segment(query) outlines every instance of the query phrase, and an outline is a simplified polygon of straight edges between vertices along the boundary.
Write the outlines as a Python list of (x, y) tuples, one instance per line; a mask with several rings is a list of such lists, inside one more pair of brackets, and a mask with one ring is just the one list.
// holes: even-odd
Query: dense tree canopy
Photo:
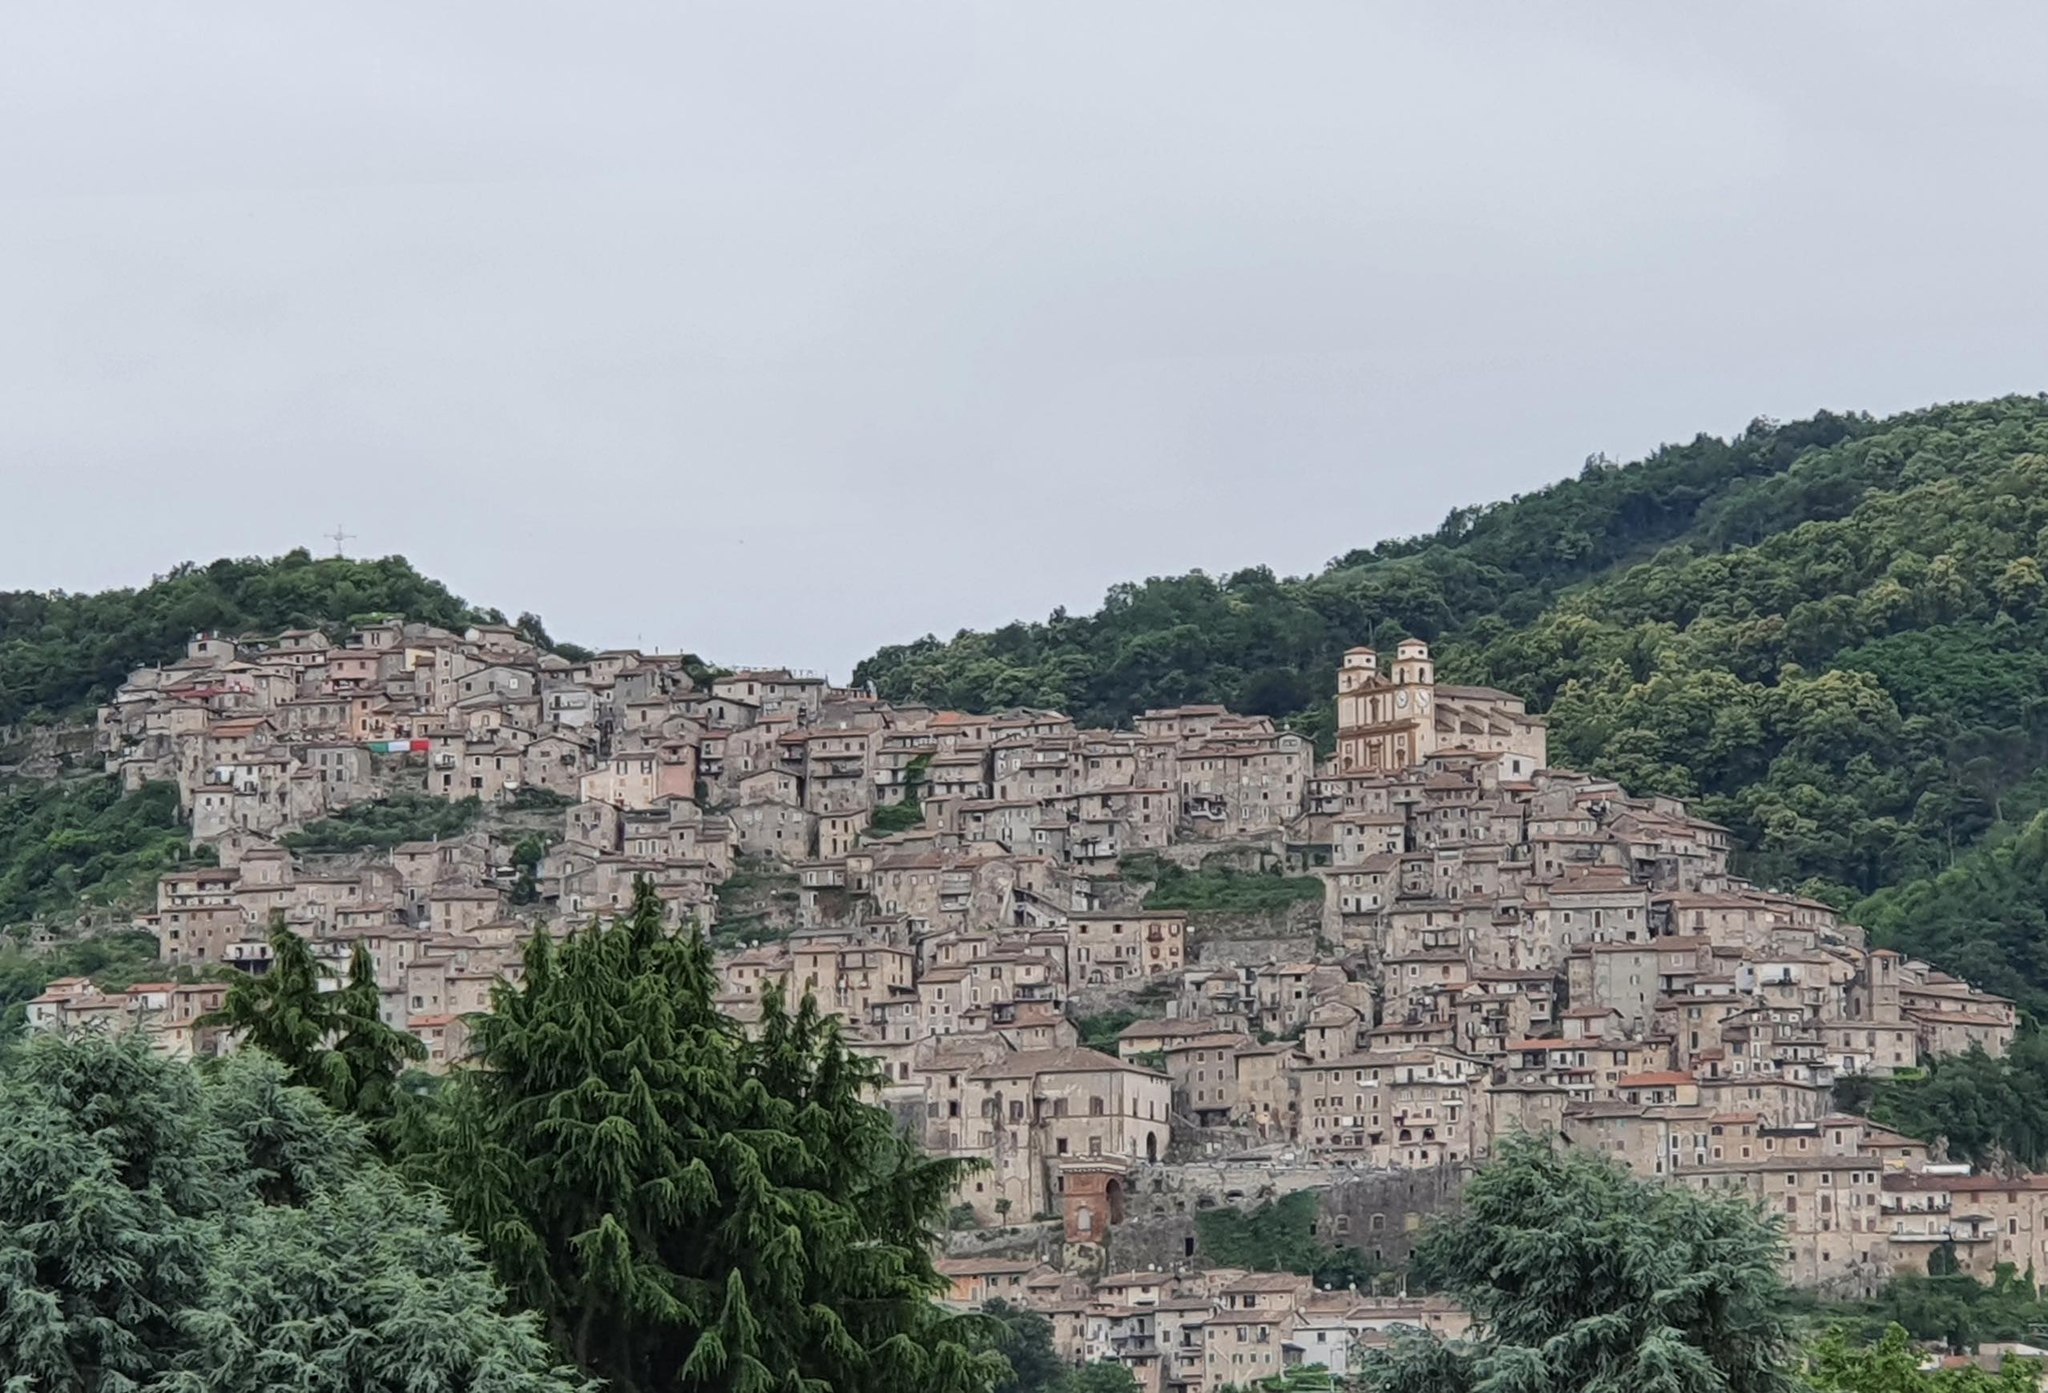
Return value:
[(42, 916), (62, 921), (89, 905), (153, 894), (156, 877), (164, 871), (197, 859), (178, 820), (177, 789), (169, 783), (152, 784), (125, 796), (116, 778), (96, 776), (68, 782), (26, 783), (0, 792), (0, 927), (18, 925)]
[(2038, 1168), (2048, 1164), (2048, 1035), (2028, 1029), (2006, 1055), (1994, 1059), (1975, 1047), (1963, 1054), (1932, 1060), (1919, 1072), (1876, 1082), (1870, 1100), (1842, 1100), (1899, 1131), (1943, 1145), (1947, 1158), (1993, 1169), (2011, 1166)]
[(1926, 958), (1988, 990), (2013, 997), (2037, 1019), (2048, 1018), (2048, 814), (2037, 814), (2017, 828), (2000, 829), (1987, 843), (1939, 873), (1884, 890), (1857, 906), (1854, 914), (1878, 940)]
[(61, 976), (90, 974), (105, 987), (122, 988), (146, 971), (152, 979), (164, 977), (155, 936), (125, 928), (63, 939), (52, 952), (28, 950), (29, 926), (38, 922), (60, 931), (71, 929), (76, 918), (146, 902), (164, 870), (214, 859), (210, 849), (193, 849), (177, 820), (177, 792), (171, 784), (152, 784), (125, 796), (115, 778), (101, 775), (66, 782), (26, 783), (0, 792), (0, 929), (9, 936), (0, 937), (0, 1040), (12, 1034), (21, 1017), (21, 1006)]
[(924, 1157), (866, 1097), (874, 1066), (848, 1051), (808, 998), (793, 1013), (771, 998), (754, 1039), (716, 1012), (710, 948), (699, 932), (665, 930), (660, 902), (643, 882), (627, 919), (530, 944), (522, 983), (501, 988), (475, 1034), (480, 1065), (447, 1089), (448, 1118), (420, 1157), (420, 1171), (440, 1184), (517, 1297), (543, 1313), (558, 1347), (614, 1390), (802, 1390), (806, 1393), (975, 1393), (991, 1387), (1003, 1364), (975, 1322), (945, 1314), (931, 1299), (943, 1286), (928, 1255), (961, 1170), (957, 1162)]
[(1760, 422), (1732, 443), (1703, 437), (1625, 469), (1591, 461), (1578, 478), (1492, 506), (1459, 509), (1432, 535), (1388, 542), (1338, 558), (1318, 577), (1288, 581), (1258, 567), (1218, 580), (1200, 573), (1115, 586), (1095, 615), (1054, 614), (1046, 621), (885, 648), (859, 667), (855, 678), (874, 681), (886, 697), (910, 697), (973, 709), (1019, 704), (1055, 706), (1088, 723), (1119, 723), (1148, 707), (1187, 701), (1226, 701), (1242, 710), (1293, 717), (1327, 696), (1341, 651), (1352, 644), (1408, 635), (1440, 640), (1490, 623), (1495, 630), (1535, 621), (1558, 592), (1704, 530), (1741, 542), (1790, 520), (1797, 503), (1754, 509), (1744, 505), (1750, 489), (1782, 474), (1809, 448), (1831, 446), (1875, 429), (1868, 418), (1827, 416), (1784, 428)]
[(1140, 1393), (1141, 1386), (1135, 1376), (1123, 1363), (1116, 1361), (1097, 1361), (1071, 1372), (1058, 1386), (1058, 1393)]
[(2009, 1359), (1996, 1375), (1975, 1367), (1925, 1369), (1925, 1355), (1909, 1343), (1908, 1332), (1894, 1324), (1876, 1343), (1859, 1346), (1836, 1334), (1823, 1341), (1808, 1360), (1807, 1378), (1814, 1393), (2039, 1393), (2041, 1374), (2039, 1362), (2023, 1359)]
[[(2032, 1271), (2021, 1272), (2008, 1262), (1997, 1266), (1989, 1282), (1959, 1271), (1937, 1276), (1909, 1272), (1898, 1275), (1872, 1300), (1828, 1308), (1837, 1330), (1857, 1346), (1881, 1343), (1891, 1328), (1900, 1329), (1913, 1340), (1939, 1343), (1955, 1354), (1973, 1352), (1985, 1341), (2025, 1341), (2038, 1344), (2039, 1331), (2048, 1326), (2048, 1304), (2033, 1279)], [(1931, 1265), (1938, 1268), (1953, 1264), (1954, 1256), (1937, 1248)]]
[[(807, 1000), (791, 1012), (772, 999), (752, 1038), (716, 1012), (710, 954), (701, 933), (664, 929), (661, 904), (643, 883), (630, 918), (530, 946), (523, 983), (499, 989), (495, 1013), (476, 1022), (483, 1066), (401, 1110), (405, 1126), (384, 1131), (420, 1174), (405, 1180), (378, 1161), (364, 1123), (392, 1117), (397, 1071), (418, 1047), (379, 1022), (374, 974), (360, 949), (344, 984), (325, 991), (307, 944), (276, 923), (270, 972), (236, 982), (218, 1019), (240, 1032), (242, 1049), (204, 1070), (150, 1055), (141, 1039), (39, 1037), (0, 1054), (0, 1386), (170, 1393), (288, 1388), (516, 1393), (583, 1387), (586, 1374), (617, 1390), (985, 1393), (1006, 1371), (1066, 1393), (1073, 1377), (1052, 1358), (1043, 1320), (963, 1318), (940, 1307), (931, 1247), (963, 1166), (923, 1156), (867, 1098), (876, 1076)], [(501, 1280), (534, 1314), (501, 1312)], [(452, 1230), (451, 1209), (501, 1275)]]
[[(1976, 984), (2013, 997), (2024, 1011), (2022, 1033), (2012, 1049), (1995, 1060), (1978, 1051), (1929, 1061), (1923, 1071), (1881, 1082), (1864, 1097), (1845, 1096), (1841, 1101), (1911, 1135), (1944, 1145), (1949, 1158), (1986, 1166), (2048, 1167), (2048, 1038), (2037, 1027), (2048, 1015), (2048, 813), (2035, 813), (2018, 827), (2002, 824), (1978, 847), (1935, 875), (1881, 891), (1854, 909), (1875, 941), (1922, 957)], [(2037, 776), (2008, 799), (2022, 815), (2034, 806), (2042, 780)]]
[(1772, 489), (1847, 489), (1839, 517), (1794, 503), (1788, 515), (1806, 519), (1742, 549), (1714, 551), (1692, 542), (1561, 598), (1536, 624), (1448, 648), (1445, 665), (1529, 696), (1551, 713), (1555, 762), (1619, 776), (1632, 790), (1694, 797), (1742, 837), (1751, 871), (1768, 880), (1862, 893), (1936, 871), (1998, 819), (2001, 799), (2038, 766), (2048, 745), (2042, 714), (2048, 694), (2047, 620), (2030, 582), (2048, 516), (2048, 403), (2029, 398), (1918, 414), (1800, 460)]
[(1602, 1156), (1522, 1136), (1510, 1137), (1467, 1187), (1460, 1211), (1430, 1227), (1416, 1249), (1417, 1270), (1466, 1304), (1476, 1322), (1472, 1340), (1445, 1343), (1419, 1335), (1367, 1360), (1365, 1386), (1380, 1393), (1794, 1393), (1792, 1342), (1778, 1273), (1783, 1247), (1776, 1229), (1745, 1201), (1635, 1178)]
[(367, 1393), (565, 1393), (586, 1385), (554, 1367), (553, 1355), (533, 1318), (503, 1313), (500, 1290), (434, 1199), (405, 1185), (368, 1155), (360, 1128), (287, 1082), (282, 1067), (258, 1051), (239, 1055), (208, 1073), (148, 1054), (140, 1043), (42, 1037), (0, 1055), (0, 1387), (107, 1393), (250, 1393), (280, 1389), (347, 1389)]

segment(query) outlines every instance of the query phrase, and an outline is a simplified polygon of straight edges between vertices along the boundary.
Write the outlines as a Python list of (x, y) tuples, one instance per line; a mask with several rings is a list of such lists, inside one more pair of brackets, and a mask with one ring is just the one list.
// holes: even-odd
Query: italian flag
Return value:
[(369, 742), (367, 748), (371, 753), (386, 754), (400, 754), (418, 752), (422, 753), (429, 752), (431, 742), (423, 738), (418, 739)]

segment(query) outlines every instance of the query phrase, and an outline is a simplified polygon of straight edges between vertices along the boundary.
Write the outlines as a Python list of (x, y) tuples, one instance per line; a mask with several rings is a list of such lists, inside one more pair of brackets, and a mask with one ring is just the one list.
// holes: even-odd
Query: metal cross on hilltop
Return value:
[(333, 541), (335, 545), (335, 557), (339, 558), (343, 556), (343, 542), (356, 539), (356, 534), (347, 534), (338, 523), (336, 528), (332, 533), (322, 534), (325, 539)]

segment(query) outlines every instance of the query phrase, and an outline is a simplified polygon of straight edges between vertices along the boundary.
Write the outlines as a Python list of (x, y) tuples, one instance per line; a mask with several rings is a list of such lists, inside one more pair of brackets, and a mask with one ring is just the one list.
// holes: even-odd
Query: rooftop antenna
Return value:
[(335, 545), (334, 557), (339, 558), (343, 557), (343, 542), (356, 539), (356, 534), (347, 534), (338, 523), (336, 529), (331, 533), (322, 534), (323, 538), (333, 541)]

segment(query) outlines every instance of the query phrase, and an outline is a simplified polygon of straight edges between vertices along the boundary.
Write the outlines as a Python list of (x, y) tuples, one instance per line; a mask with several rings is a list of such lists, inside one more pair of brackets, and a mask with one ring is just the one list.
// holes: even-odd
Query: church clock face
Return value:
[(1428, 693), (1419, 693), (1417, 697), (1418, 708), (1423, 711), (1428, 711), (1430, 699)]
[(1396, 694), (1395, 701), (1398, 708), (1405, 710), (1409, 703), (1409, 694), (1405, 691), (1401, 691)]

